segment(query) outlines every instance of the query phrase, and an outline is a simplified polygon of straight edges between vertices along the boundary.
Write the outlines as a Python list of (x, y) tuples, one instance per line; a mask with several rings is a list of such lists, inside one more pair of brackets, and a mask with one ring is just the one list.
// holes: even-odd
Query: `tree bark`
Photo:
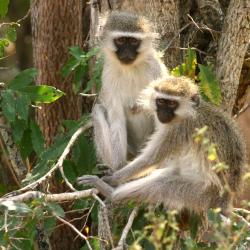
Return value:
[(227, 112), (231, 113), (235, 102), (241, 72), (244, 59), (248, 46), (250, 38), (250, 5), (249, 1), (245, 0), (231, 0), (227, 11), (227, 15), (225, 19), (221, 37), (219, 41), (216, 63), (216, 74), (220, 84), (222, 95), (222, 102), (221, 107)]
[(31, 5), (32, 11), (31, 17), (33, 40), (33, 45), (34, 55), (33, 53), (34, 64), (39, 70), (38, 76), (36, 80), (37, 84), (47, 84), (55, 86), (66, 93), (66, 95), (52, 105), (42, 105), (42, 110), (37, 111), (37, 119), (44, 135), (47, 143), (50, 144), (57, 131), (58, 127), (62, 120), (67, 119), (78, 119), (81, 115), (81, 98), (73, 93), (71, 77), (64, 79), (61, 77), (60, 70), (67, 60), (68, 56), (68, 48), (71, 46), (82, 45), (82, 1), (74, 0), (69, 1), (67, 0), (56, 1), (42, 0), (33, 0)]
[[(83, 7), (83, 1), (75, 0), (62, 0), (58, 1), (42, 0), (33, 0), (31, 3), (31, 17), (33, 40), (33, 53), (34, 64), (38, 71), (38, 76), (36, 80), (36, 84), (49, 84), (65, 92), (67, 94), (52, 105), (42, 105), (42, 109), (37, 112), (37, 120), (45, 137), (47, 144), (51, 144), (60, 124), (62, 120), (69, 119), (79, 119), (82, 113), (82, 105), (81, 98), (72, 92), (72, 77), (62, 79), (60, 71), (62, 67), (66, 62), (68, 57), (68, 48), (72, 46), (82, 46), (83, 42), (83, 25), (82, 21)], [(79, 249), (83, 243), (80, 239), (74, 240), (76, 235), (69, 227), (60, 225), (53, 233), (51, 237), (51, 247), (53, 250), (70, 249)], [(55, 179), (50, 182), (50, 192), (56, 192), (65, 191), (65, 185), (57, 183)], [(69, 207), (70, 203), (67, 203), (64, 208)], [(85, 0), (84, 6), (87, 4)]]

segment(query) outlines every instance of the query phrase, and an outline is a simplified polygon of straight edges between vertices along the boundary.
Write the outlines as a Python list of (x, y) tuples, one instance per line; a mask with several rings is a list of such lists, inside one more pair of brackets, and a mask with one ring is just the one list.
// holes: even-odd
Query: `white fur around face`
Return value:
[[(193, 104), (191, 100), (177, 96), (172, 96), (155, 90), (154, 88), (154, 84), (150, 84), (149, 86), (142, 91), (138, 100), (137, 99), (138, 104), (142, 106), (145, 110), (147, 110), (156, 114), (156, 108), (157, 110), (156, 104), (156, 100), (157, 98), (161, 98), (170, 100), (174, 100), (179, 102), (179, 106), (175, 112), (175, 114), (181, 118), (194, 117), (195, 115), (195, 109), (193, 108)], [(158, 120), (157, 117), (156, 120)]]

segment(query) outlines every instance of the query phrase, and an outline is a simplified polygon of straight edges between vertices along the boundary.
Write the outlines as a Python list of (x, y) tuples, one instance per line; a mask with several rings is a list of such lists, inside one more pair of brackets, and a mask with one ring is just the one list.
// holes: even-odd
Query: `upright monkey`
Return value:
[[(89, 184), (94, 186), (104, 195), (115, 202), (127, 200), (134, 200), (138, 202), (163, 203), (167, 208), (181, 210), (185, 208), (200, 213), (214, 207), (220, 207), (226, 215), (230, 210), (233, 196), (239, 189), (246, 159), (245, 146), (232, 118), (209, 103), (205, 102), (199, 98), (197, 86), (189, 79), (182, 77), (168, 77), (152, 83), (141, 93), (141, 105), (153, 112), (157, 121), (156, 130), (139, 156), (123, 168), (117, 171), (111, 176), (104, 177), (103, 180), (95, 176), (83, 176), (78, 179), (80, 184)], [(221, 173), (216, 173), (212, 168), (212, 164), (203, 145), (195, 143), (193, 136), (196, 128), (201, 128), (208, 125), (207, 136), (209, 140), (217, 145), (218, 159), (228, 165), (228, 169)], [(115, 189), (108, 184), (119, 185)]]
[(114, 12), (110, 14), (104, 27), (102, 37), (102, 49), (104, 56), (104, 66), (102, 76), (102, 86), (99, 98), (99, 103), (95, 105), (92, 114), (94, 126), (94, 135), (98, 158), (105, 164), (109, 166), (114, 171), (125, 165), (127, 161), (127, 155), (128, 151), (134, 155), (136, 155), (148, 136), (152, 133), (154, 128), (153, 121), (146, 113), (138, 112), (137, 108), (135, 104), (138, 97), (139, 92), (144, 88), (152, 81), (168, 73), (166, 68), (159, 58), (154, 47), (154, 43), (156, 36), (152, 31), (151, 24), (143, 17), (125, 12)]

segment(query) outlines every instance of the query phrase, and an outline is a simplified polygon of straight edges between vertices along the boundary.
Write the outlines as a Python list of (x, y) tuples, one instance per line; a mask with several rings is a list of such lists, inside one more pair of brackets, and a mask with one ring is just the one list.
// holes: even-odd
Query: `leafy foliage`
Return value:
[(5, 17), (8, 11), (9, 0), (1, 0), (0, 3), (0, 17)]
[(7, 85), (5, 89), (1, 91), (1, 97), (0, 106), (4, 115), (4, 116), (12, 129), (13, 133), (13, 138), (15, 142), (19, 147), (22, 156), (25, 160), (33, 151), (40, 155), (44, 147), (44, 140), (41, 132), (38, 126), (34, 120), (29, 116), (30, 110), (32, 103), (51, 103), (55, 101), (59, 98), (64, 94), (61, 90), (57, 90), (53, 87), (45, 85), (41, 85), (37, 86), (34, 85), (34, 79), (37, 74), (37, 70), (33, 68), (25, 70), (19, 74)]
[(190, 78), (195, 81), (199, 82), (200, 91), (202, 96), (206, 101), (210, 101), (214, 104), (219, 105), (221, 102), (221, 94), (219, 84), (211, 68), (211, 66), (207, 66), (199, 64), (197, 64), (196, 52), (190, 48), (189, 48), (185, 57), (184, 63), (176, 67), (171, 71), (172, 75), (177, 76), (186, 76)]
[[(19, 23), (12, 22), (10, 23), (5, 23), (1, 25), (2, 33), (1, 31), (2, 36), (0, 39), (0, 58), (4, 56), (5, 52), (5, 48), (9, 46), (10, 42), (15, 42), (17, 37), (17, 33), (16, 29), (20, 26)], [(5, 17), (8, 11), (9, 1), (10, 0), (1, 0), (0, 3), (0, 17)]]
[[(100, 90), (101, 82), (101, 75), (103, 63), (103, 59), (102, 58), (99, 54), (100, 50), (99, 48), (94, 48), (87, 52), (86, 52), (82, 50), (78, 47), (72, 47), (68, 50), (71, 56), (67, 62), (62, 69), (62, 75), (65, 77), (69, 76), (72, 72), (74, 74), (73, 89), (75, 93), (77, 93), (81, 90), (82, 84), (82, 79), (88, 75), (89, 71), (89, 67), (90, 63), (94, 64), (93, 71), (91, 78), (87, 83), (86, 87), (83, 92), (86, 93), (92, 89), (94, 87), (96, 88), (96, 92)], [(94, 57), (97, 57), (94, 62)]]

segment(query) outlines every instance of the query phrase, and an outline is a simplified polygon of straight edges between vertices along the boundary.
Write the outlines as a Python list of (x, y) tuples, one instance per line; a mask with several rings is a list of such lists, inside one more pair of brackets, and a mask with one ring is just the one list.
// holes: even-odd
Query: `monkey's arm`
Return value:
[(97, 154), (100, 160), (112, 168), (112, 170), (116, 170), (123, 166), (126, 162), (127, 154), (127, 136), (125, 116), (123, 110), (116, 108), (114, 112), (111, 107), (111, 110), (107, 110), (102, 104), (96, 104), (93, 110), (92, 115), (94, 127), (94, 136)]
[(184, 146), (182, 145), (188, 145), (188, 141), (192, 140), (192, 135), (194, 131), (193, 126), (189, 124), (191, 122), (187, 121), (190, 126), (180, 124), (180, 126), (163, 127), (163, 129), (157, 130), (151, 137), (146, 146), (143, 150), (142, 153), (131, 162), (121, 169), (117, 171), (111, 176), (104, 177), (103, 180), (111, 184), (117, 185), (132, 179), (143, 174), (148, 171), (159, 167), (159, 163), (166, 159), (171, 155), (175, 154), (178, 155), (178, 150)]
[(117, 185), (125, 182), (141, 175), (145, 175), (145, 173), (150, 171), (158, 167), (158, 163), (164, 158), (167, 156), (168, 152), (168, 147), (164, 145), (164, 137), (159, 133), (154, 133), (152, 136), (151, 140), (149, 141), (141, 154), (131, 162), (121, 169), (117, 171), (111, 176), (107, 176), (103, 177), (104, 181), (109, 183), (112, 185)]

